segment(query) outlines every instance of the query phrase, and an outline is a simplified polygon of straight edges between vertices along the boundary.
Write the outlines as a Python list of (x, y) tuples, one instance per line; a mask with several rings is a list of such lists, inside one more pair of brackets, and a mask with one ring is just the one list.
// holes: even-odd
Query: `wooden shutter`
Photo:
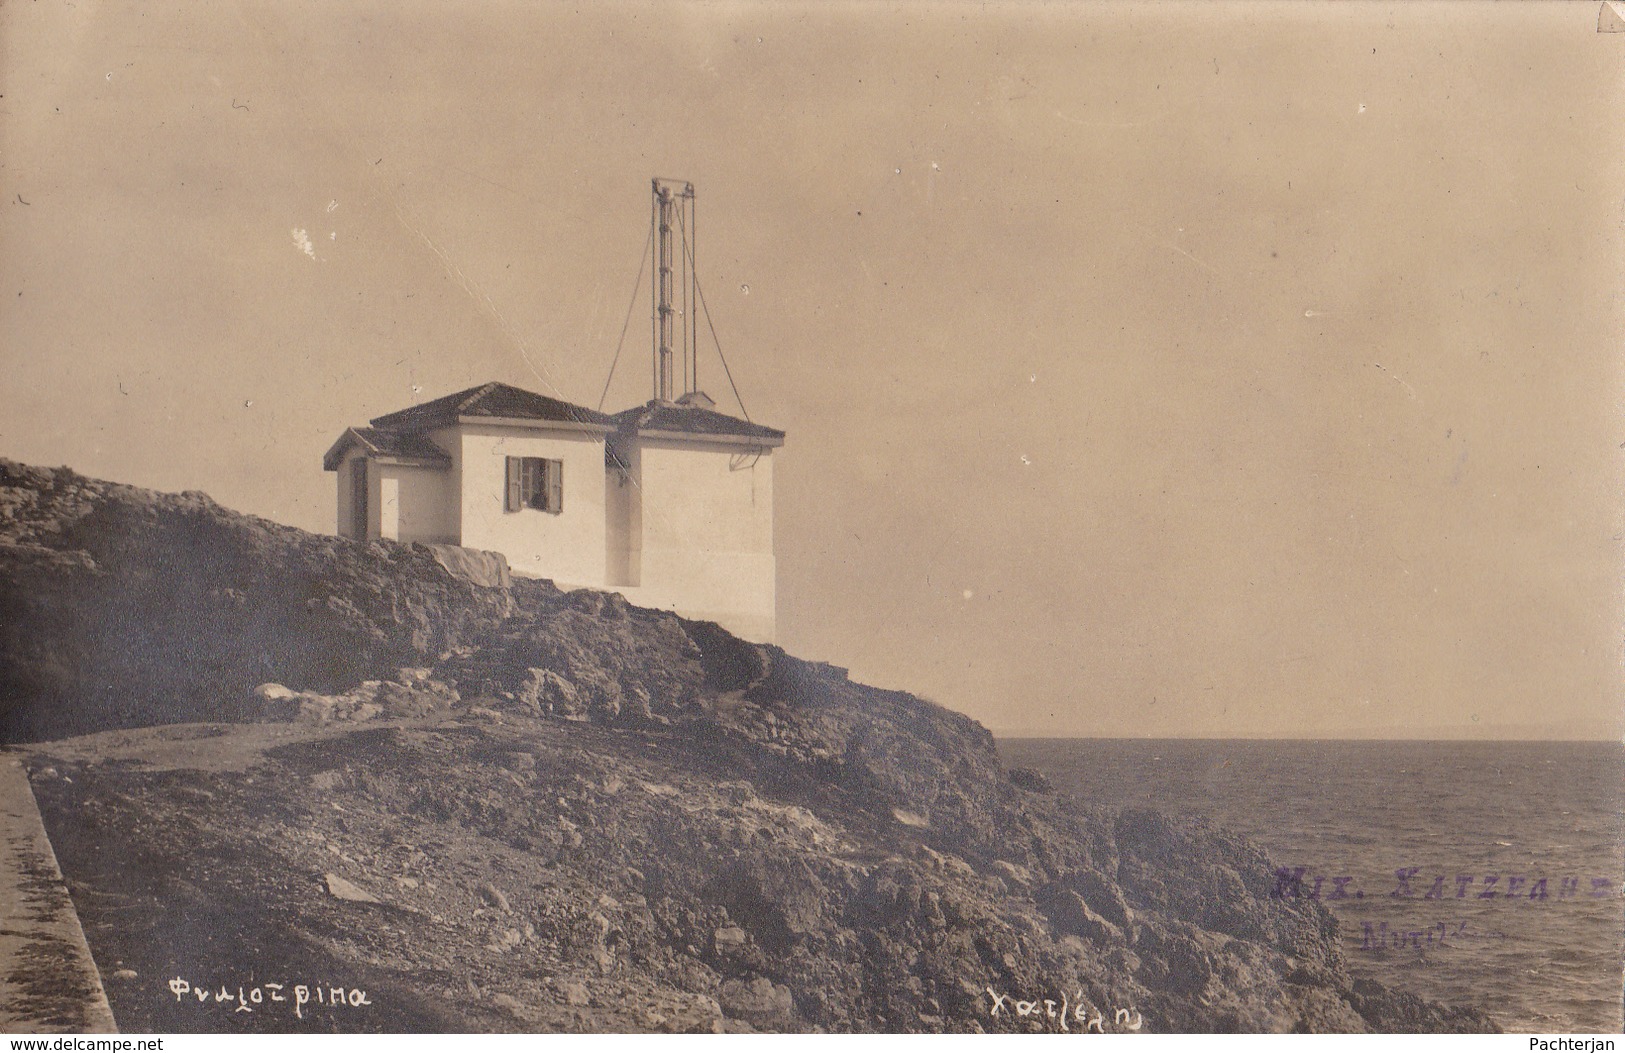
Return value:
[(545, 462), (546, 467), (547, 509), (553, 513), (562, 513), (562, 460), (553, 459)]
[(505, 457), (505, 493), (504, 510), (508, 512), (518, 512), (523, 506), (521, 477), (523, 458), (511, 457)]

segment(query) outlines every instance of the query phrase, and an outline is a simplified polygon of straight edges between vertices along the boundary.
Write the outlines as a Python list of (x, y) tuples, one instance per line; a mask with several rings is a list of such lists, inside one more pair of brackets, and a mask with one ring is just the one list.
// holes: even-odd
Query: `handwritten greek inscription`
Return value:
[(356, 1009), (373, 1004), (365, 989), (321, 984), (311, 985), (264, 982), (254, 986), (239, 985), (234, 988), (223, 985), (213, 991), (209, 985), (198, 985), (178, 975), (168, 982), (167, 986), (178, 1002), (187, 1001), (189, 995), (198, 1003), (233, 1004), (233, 1013), (254, 1013), (258, 1007), (291, 1001), (296, 1018), (304, 1019), (306, 1007), (313, 1004), (320, 1007)]
[[(1104, 1011), (1090, 1006), (1084, 1001), (1081, 990), (1069, 995), (1063, 991), (1059, 998), (1014, 998), (989, 986), (984, 989), (991, 1000), (988, 1011), (990, 1016), (1012, 1015), (1018, 1018), (1033, 1018), (1052, 1023), (1061, 1032), (1071, 1032), (1075, 1028), (1081, 1033), (1106, 1033), (1106, 1015)], [(1136, 1033), (1144, 1025), (1143, 1016), (1132, 1006), (1126, 1009), (1119, 1008), (1112, 1011), (1111, 1019), (1113, 1028)]]

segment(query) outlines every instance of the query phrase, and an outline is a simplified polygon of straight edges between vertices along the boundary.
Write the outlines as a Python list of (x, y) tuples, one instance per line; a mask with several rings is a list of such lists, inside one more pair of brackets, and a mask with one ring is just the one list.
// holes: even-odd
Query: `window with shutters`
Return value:
[(534, 457), (506, 457), (506, 487), (505, 510), (511, 512), (532, 509), (557, 514), (562, 512), (562, 460)]

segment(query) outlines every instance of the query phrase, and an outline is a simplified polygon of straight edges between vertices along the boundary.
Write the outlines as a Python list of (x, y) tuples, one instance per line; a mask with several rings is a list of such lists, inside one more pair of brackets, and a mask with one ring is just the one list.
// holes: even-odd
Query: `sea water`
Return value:
[(1261, 844), (1272, 858), (1271, 893), (1316, 896), (1336, 913), (1350, 972), (1430, 999), (1482, 1009), (1510, 1031), (1619, 1032), (1622, 1024), (1622, 950), (1625, 946), (1625, 828), (1625, 750), (1619, 743), (1387, 742), (1228, 740), (1001, 739), (998, 746), (1007, 763), (1039, 769), (1061, 791), (1094, 803), (1206, 817)]

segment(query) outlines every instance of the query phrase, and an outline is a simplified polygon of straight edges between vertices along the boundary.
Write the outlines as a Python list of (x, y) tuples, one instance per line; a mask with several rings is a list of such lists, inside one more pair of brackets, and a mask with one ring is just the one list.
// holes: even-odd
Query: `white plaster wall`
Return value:
[(377, 504), (377, 533), (380, 538), (398, 540), (399, 521), (400, 515), (399, 502), (400, 480), (393, 467), (374, 463), (372, 469), (376, 474), (379, 497)]
[(428, 432), (428, 438), (448, 454), (451, 460), (451, 466), (444, 471), (443, 480), (444, 491), (443, 498), (446, 511), (442, 524), (447, 529), (448, 543), (461, 545), (462, 517), (462, 502), (460, 498), (462, 478), (463, 450), (461, 438), (457, 427), (445, 427)]
[(407, 542), (441, 543), (456, 544), (458, 540), (459, 505), (450, 470), (418, 466), (379, 464), (373, 467), (380, 477), (379, 535)]
[(643, 547), (710, 552), (772, 552), (772, 458), (769, 451), (759, 457), (741, 454), (737, 447), (642, 438), (640, 477), (643, 497)]
[(641, 576), (642, 495), (640, 475), (641, 455), (636, 443), (623, 444), (620, 452), (627, 469), (623, 472), (620, 468), (605, 467), (606, 520), (606, 584), (613, 586), (637, 586)]
[[(460, 425), (460, 450), (455, 463), (461, 493), (460, 542), (463, 546), (502, 552), (515, 572), (577, 585), (603, 586), (605, 578), (606, 550), (606, 513), (602, 438), (590, 434), (484, 425)], [(530, 456), (562, 460), (562, 512), (557, 514), (532, 509), (504, 512), (505, 457)]]
[(690, 617), (713, 620), (750, 639), (771, 643), (775, 634), (776, 576), (772, 528), (772, 455), (742, 456), (736, 447), (643, 438), (640, 453), (641, 544), (639, 586), (622, 590), (634, 603), (674, 610)]

